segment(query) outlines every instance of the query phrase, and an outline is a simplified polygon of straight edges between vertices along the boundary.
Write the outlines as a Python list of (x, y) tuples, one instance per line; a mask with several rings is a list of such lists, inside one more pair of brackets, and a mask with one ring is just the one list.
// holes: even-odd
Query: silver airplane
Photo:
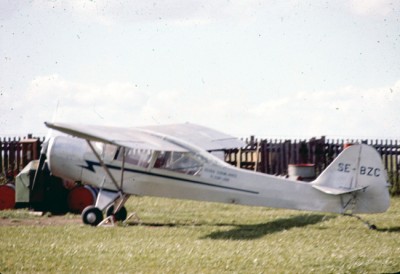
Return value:
[(127, 211), (124, 205), (130, 195), (153, 196), (268, 207), (344, 214), (377, 213), (385, 212), (390, 204), (387, 175), (380, 156), (374, 148), (363, 144), (354, 145), (347, 148), (312, 182), (303, 182), (237, 168), (216, 157), (210, 152), (224, 149), (241, 147), (245, 145), (241, 140), (215, 130), (189, 123), (131, 128), (113, 127), (45, 122), (48, 128), (64, 133), (63, 135), (49, 138), (43, 145), (43, 156), (46, 155), (48, 167), (53, 175), (70, 180), (77, 181), (99, 188), (99, 194), (95, 205), (86, 207), (82, 213), (82, 219), (85, 224), (94, 226), (127, 219)]

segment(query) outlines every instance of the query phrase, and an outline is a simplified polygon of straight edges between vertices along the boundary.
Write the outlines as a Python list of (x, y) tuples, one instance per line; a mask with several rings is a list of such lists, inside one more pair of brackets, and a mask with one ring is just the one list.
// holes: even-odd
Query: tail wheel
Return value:
[(114, 214), (114, 205), (111, 205), (107, 208), (106, 213), (107, 217), (114, 215), (115, 220), (118, 221), (122, 221), (126, 220), (127, 216), (127, 211), (125, 207), (124, 206), (120, 208), (120, 210)]
[(82, 219), (83, 223), (94, 226), (96, 226), (103, 220), (103, 216), (102, 211), (98, 208), (94, 206), (88, 206), (83, 210), (82, 215)]

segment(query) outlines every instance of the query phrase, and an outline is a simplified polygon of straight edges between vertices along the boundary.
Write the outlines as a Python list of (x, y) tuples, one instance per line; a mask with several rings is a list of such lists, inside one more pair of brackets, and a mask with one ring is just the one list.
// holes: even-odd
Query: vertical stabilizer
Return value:
[(312, 182), (313, 187), (327, 194), (334, 195), (341, 195), (345, 198), (352, 200), (351, 209), (344, 207), (344, 211), (350, 210), (354, 213), (374, 213), (383, 212), (388, 209), (390, 202), (390, 197), (388, 189), (387, 174), (382, 162), (381, 156), (373, 147), (362, 144), (351, 146), (344, 150), (324, 171), (314, 182)]

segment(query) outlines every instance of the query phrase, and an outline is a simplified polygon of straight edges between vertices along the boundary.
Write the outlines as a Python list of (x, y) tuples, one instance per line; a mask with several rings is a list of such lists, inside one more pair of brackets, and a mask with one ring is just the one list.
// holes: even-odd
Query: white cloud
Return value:
[[(355, 87), (347, 87), (336, 90), (312, 92), (298, 92), (291, 96), (282, 96), (275, 99), (253, 103), (247, 100), (248, 93), (231, 87), (221, 90), (205, 90), (196, 93), (177, 90), (143, 90), (128, 82), (119, 83), (115, 82), (103, 86), (92, 84), (86, 84), (65, 80), (57, 74), (34, 78), (19, 104), (15, 105), (14, 114), (19, 113), (18, 117), (10, 115), (2, 120), (4, 128), (12, 128), (15, 133), (17, 128), (44, 135), (46, 131), (42, 122), (51, 120), (59, 102), (59, 109), (57, 110), (56, 121), (121, 126), (136, 126), (152, 124), (165, 124), (186, 122), (199, 123), (241, 137), (252, 135), (263, 137), (307, 138), (317, 136), (363, 138), (398, 138), (400, 134), (400, 127), (398, 123), (400, 99), (400, 81), (391, 86), (371, 89), (363, 89)], [(7, 94), (2, 94), (2, 103), (11, 100)]]
[[(32, 81), (18, 108), (23, 118), (20, 127), (43, 132), (42, 122), (52, 120), (54, 113), (56, 121), (65, 121), (70, 122), (126, 125), (136, 121), (135, 117), (139, 117), (141, 107), (146, 104), (149, 97), (146, 93), (139, 90), (135, 85), (128, 83), (112, 83), (102, 86), (68, 81), (57, 75), (50, 75), (38, 77)], [(23, 107), (29, 104), (29, 108)]]
[(274, 101), (262, 102), (250, 112), (254, 116), (254, 120), (262, 120), (266, 128), (262, 131), (259, 129), (260, 134), (266, 136), (276, 135), (285, 136), (292, 138), (296, 136), (317, 136), (326, 135), (331, 137), (336, 136), (358, 138), (371, 138), (376, 137), (383, 138), (396, 137), (400, 136), (400, 126), (397, 122), (400, 115), (398, 107), (400, 103), (400, 81), (392, 86), (369, 89), (363, 89), (355, 87), (347, 87), (336, 90), (329, 91), (309, 92), (298, 92), (295, 96), (280, 98)]

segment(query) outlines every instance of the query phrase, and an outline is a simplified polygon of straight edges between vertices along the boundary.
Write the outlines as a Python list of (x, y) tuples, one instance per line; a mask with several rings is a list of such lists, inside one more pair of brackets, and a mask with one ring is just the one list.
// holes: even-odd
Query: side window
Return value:
[(160, 168), (165, 169), (176, 172), (188, 174), (193, 175), (198, 175), (204, 163), (193, 154), (184, 152), (161, 152), (158, 157), (154, 165), (155, 168)]
[(171, 152), (166, 152), (162, 151), (164, 152), (159, 152), (158, 156), (154, 164), (154, 168), (165, 168), (167, 164), (171, 154)]
[[(125, 159), (126, 163), (143, 167), (147, 168), (149, 165), (151, 158), (151, 151), (145, 150), (130, 149), (126, 149), (125, 154)], [(121, 161), (123, 160), (122, 150), (120, 150), (117, 159)]]

